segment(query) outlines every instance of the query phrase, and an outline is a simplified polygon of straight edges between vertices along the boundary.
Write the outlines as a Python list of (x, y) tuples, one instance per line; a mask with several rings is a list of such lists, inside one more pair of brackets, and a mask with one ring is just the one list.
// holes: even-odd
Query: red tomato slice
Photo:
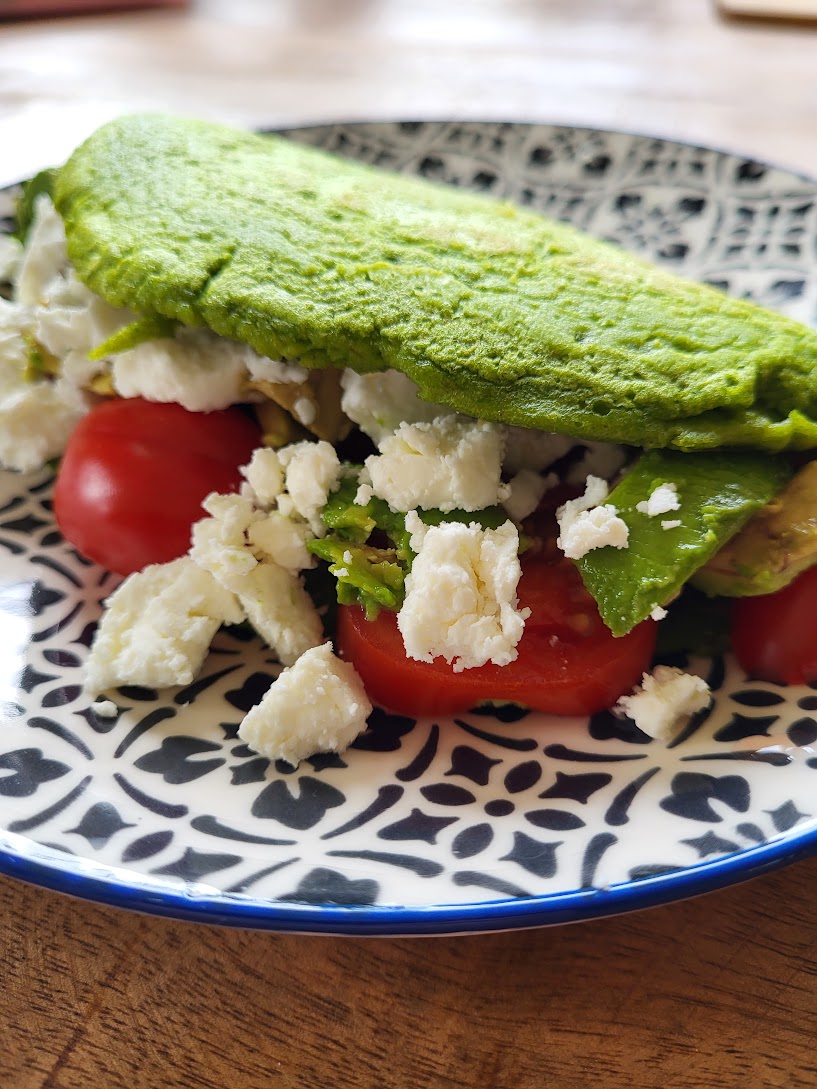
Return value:
[(741, 666), (752, 676), (775, 683), (800, 684), (817, 682), (817, 629), (814, 624), (817, 613), (817, 566), (801, 574), (791, 585), (773, 594), (738, 599), (734, 602), (732, 616), (732, 646)]
[(233, 492), (240, 484), (239, 466), (248, 462), (255, 447), (260, 443), (260, 429), (237, 407), (209, 413), (192, 413), (178, 404), (149, 402), (139, 398), (106, 401), (97, 406), (75, 427), (60, 465), (54, 497), (55, 516), (62, 535), (86, 557), (123, 576), (153, 564), (171, 561), (189, 550), (191, 524), (205, 515), (200, 504), (210, 491)]
[(375, 621), (366, 621), (363, 610), (355, 606), (339, 606), (337, 636), (340, 656), (352, 662), (360, 675), (372, 701), (393, 711), (411, 715), (441, 715), (464, 711), (487, 699), (517, 702), (535, 710), (562, 715), (586, 715), (609, 707), (624, 693), (630, 691), (650, 664), (656, 638), (656, 624), (648, 619), (623, 638), (614, 638), (602, 622), (594, 601), (584, 588), (577, 570), (569, 561), (523, 557), (523, 572), (518, 591), (520, 606), (533, 610), (518, 646), (518, 659), (506, 666), (487, 665), (455, 673), (443, 658), (426, 663), (407, 658), (394, 613), (383, 610)]

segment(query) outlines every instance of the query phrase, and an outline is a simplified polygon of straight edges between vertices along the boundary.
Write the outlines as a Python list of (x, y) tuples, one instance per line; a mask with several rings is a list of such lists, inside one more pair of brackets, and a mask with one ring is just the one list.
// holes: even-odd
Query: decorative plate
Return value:
[[(722, 658), (689, 663), (708, 678), (717, 700), (667, 746), (609, 715), (557, 720), (511, 708), (469, 713), (452, 721), (411, 719), (375, 711), (368, 730), (344, 756), (317, 756), (294, 770), (258, 757), (237, 739), (238, 720), (269, 686), (277, 668), (259, 641), (227, 630), (220, 634), (200, 679), (188, 688), (161, 693), (136, 687), (118, 690), (116, 719), (96, 716), (78, 682), (102, 599), (114, 588), (115, 578), (78, 558), (53, 527), (48, 473), (0, 476), (0, 870), (30, 881), (106, 903), (204, 921), (282, 930), (393, 934), (467, 932), (577, 920), (679, 898), (751, 876), (811, 852), (817, 842), (817, 691), (754, 682)], [(293, 131), (288, 135), (383, 167), (430, 177), (529, 205), (619, 243), (684, 274), (776, 307), (808, 323), (817, 320), (817, 183), (732, 155), (651, 138), (571, 128), (514, 124), (406, 123), (337, 125)]]

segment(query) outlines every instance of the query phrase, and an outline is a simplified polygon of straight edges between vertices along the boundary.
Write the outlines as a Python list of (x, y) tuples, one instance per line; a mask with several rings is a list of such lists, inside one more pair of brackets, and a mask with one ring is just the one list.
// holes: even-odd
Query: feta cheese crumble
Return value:
[[(67, 357), (71, 357), (74, 367), (78, 367), (77, 355), (83, 362), (92, 376), (104, 366), (101, 362), (90, 363), (86, 354), (133, 318), (129, 311), (112, 307), (80, 282), (69, 265), (43, 288), (39, 306), (33, 307), (31, 331), (36, 342), (64, 363)], [(63, 365), (61, 373), (66, 373)]]
[(286, 360), (275, 360), (261, 356), (252, 351), (247, 354), (247, 366), (249, 375), (252, 380), (262, 382), (268, 382), (272, 384), (291, 383), (301, 384), (307, 381), (309, 372), (299, 364)]
[(232, 594), (221, 586), (214, 577), (186, 556), (166, 564), (152, 565), (126, 579), (106, 602), (106, 609), (99, 623), (85, 670), (85, 689), (95, 694), (123, 684), (162, 688), (191, 683), (201, 668), (213, 637), (222, 623), (239, 623), (244, 616)]
[(558, 478), (552, 473), (544, 477), (538, 473), (530, 470), (521, 470), (509, 482), (509, 494), (502, 501), (502, 505), (509, 516), (516, 522), (520, 522), (531, 514), (537, 509), (544, 493), (558, 482)]
[(329, 495), (339, 484), (341, 473), (341, 465), (334, 447), (326, 441), (315, 442), (306, 441), (286, 446), (279, 451), (280, 464), (284, 467), (286, 490), (298, 514), (309, 523), (315, 536), (323, 536), (327, 530), (320, 516)]
[(18, 266), (15, 287), (15, 300), (26, 306), (34, 307), (40, 305), (48, 287), (62, 272), (68, 264), (66, 236), (62, 220), (49, 197), (42, 193), (35, 200), (34, 211), (25, 246)]
[(305, 537), (297, 522), (286, 526), (287, 517), (257, 510), (247, 496), (214, 494), (206, 498), (203, 505), (210, 515), (193, 525), (190, 558), (204, 570), (210, 573), (224, 589), (235, 595), (244, 615), (285, 665), (293, 664), (303, 652), (319, 644), (322, 638), (322, 624), (314, 604), (298, 578), (294, 562), (303, 557), (309, 567), (313, 561), (304, 549), (298, 550)]
[(284, 472), (277, 451), (268, 447), (260, 447), (253, 452), (250, 462), (239, 470), (250, 490), (250, 497), (257, 506), (267, 509), (271, 508), (284, 489)]
[(247, 359), (252, 350), (246, 346), (219, 336), (206, 329), (189, 329), (181, 326), (174, 336), (149, 340), (114, 357), (112, 365), (112, 380), (115, 391), (124, 398), (139, 397), (158, 402), (177, 402), (191, 411), (207, 412), (222, 409), (241, 400), (247, 367)]
[(255, 510), (250, 499), (244, 496), (212, 493), (203, 500), (202, 506), (210, 516), (197, 522), (192, 526), (190, 556), (198, 565), (215, 577), (222, 586), (234, 593), (243, 588), (244, 580), (256, 566), (258, 561), (248, 546), (247, 532), (252, 525), (262, 517), (261, 513)]
[(261, 701), (248, 712), (238, 730), (239, 737), (255, 751), (271, 760), (283, 760), (294, 766), (316, 752), (333, 752), (343, 750), (364, 730), (372, 708), (360, 679), (352, 665), (333, 655), (331, 643), (324, 643), (305, 652), (294, 665), (282, 672)]
[(690, 715), (707, 707), (711, 699), (710, 687), (702, 678), (684, 672), (676, 667), (658, 665), (652, 672), (643, 674), (641, 685), (636, 687), (632, 694), (620, 698), (613, 709), (616, 714), (629, 716), (642, 732), (655, 739), (668, 740), (673, 733)]
[(568, 558), (579, 559), (593, 549), (604, 547), (624, 548), (628, 547), (629, 533), (627, 525), (618, 515), (616, 508), (611, 504), (601, 505), (608, 494), (608, 484), (602, 479), (591, 474), (587, 479), (584, 495), (568, 501), (557, 509), (556, 516), (561, 531), (556, 543)]
[(293, 665), (303, 653), (322, 643), (323, 629), (321, 619), (311, 598), (297, 576), (275, 563), (260, 563), (247, 575), (238, 588), (237, 597), (249, 621), (284, 665)]
[(412, 548), (417, 554), (406, 580), (406, 597), (397, 619), (407, 656), (427, 663), (438, 657), (446, 658), (455, 672), (492, 662), (504, 666), (517, 658), (516, 648), (530, 610), (519, 610), (516, 590), (521, 571), (518, 554), (519, 539), (516, 527), (509, 521), (495, 530), (484, 529), (477, 524), (446, 523), (433, 527), (424, 526), (415, 511), (405, 518)]
[(341, 410), (366, 434), (377, 444), (404, 423), (429, 422), (448, 411), (440, 406), (422, 401), (417, 386), (401, 372), (392, 370), (369, 374), (359, 374), (347, 368), (341, 375)]
[(117, 716), (118, 712), (118, 707), (113, 701), (107, 700), (97, 700), (91, 704), (90, 709), (93, 713), (99, 717), (106, 718), (112, 718)]
[(0, 282), (9, 283), (16, 280), (22, 262), (23, 248), (18, 239), (10, 235), (0, 234)]
[(661, 529), (668, 530), (676, 528), (682, 525), (681, 520), (676, 519), (672, 520), (661, 520)]
[(306, 542), (315, 536), (309, 524), (286, 516), (279, 511), (271, 511), (261, 519), (253, 523), (248, 530), (248, 541), (255, 555), (260, 559), (269, 559), (293, 573), (315, 567), (315, 558), (306, 550)]
[(394, 433), (381, 440), (379, 455), (372, 455), (365, 461), (374, 494), (388, 503), (392, 510), (406, 512), (416, 508), (475, 511), (497, 503), (501, 493), (500, 471), (503, 446), (503, 430), (494, 424), (453, 415), (436, 417), (431, 423), (401, 424)]
[(0, 463), (7, 468), (25, 471), (37, 469), (50, 459), (61, 454), (75, 426), (88, 410), (84, 395), (68, 384), (47, 382), (26, 382), (0, 398)]
[[(97, 372), (101, 365), (88, 363), (86, 355), (98, 336), (104, 339), (127, 319), (127, 312), (112, 308), (82, 285), (68, 265), (63, 224), (48, 197), (38, 197), (26, 246), (5, 262), (7, 272), (12, 274), (13, 300), (0, 299), (0, 462), (6, 468), (23, 471), (34, 470), (62, 452), (73, 429), (89, 408), (89, 402), (79, 385)], [(36, 372), (49, 354), (62, 368), (58, 381)]]
[[(655, 488), (647, 500), (636, 504), (636, 510), (650, 517), (654, 517), (680, 508), (680, 503), (677, 493), (677, 486), (673, 483), (664, 483)], [(662, 527), (666, 528), (663, 522)]]

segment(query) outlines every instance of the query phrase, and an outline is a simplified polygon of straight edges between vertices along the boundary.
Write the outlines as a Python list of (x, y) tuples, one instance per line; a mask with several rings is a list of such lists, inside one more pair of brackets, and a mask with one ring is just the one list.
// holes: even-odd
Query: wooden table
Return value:
[[(434, 940), (360, 940), (270, 935), (208, 928), (116, 912), (1, 879), (0, 1086), (4, 1089), (65, 1089), (285, 1087), (547, 1089), (795, 1087), (817, 1085), (813, 1040), (817, 1001), (813, 931), (817, 859), (698, 900), (618, 919), (536, 932)], [(420, 116), (552, 120), (630, 128), (731, 148), (817, 174), (817, 29), (719, 21), (705, 0), (451, 0), (205, 0), (189, 13), (148, 13), (7, 25), (0, 29), (0, 183), (57, 160), (102, 119), (126, 108), (153, 106), (253, 123)]]

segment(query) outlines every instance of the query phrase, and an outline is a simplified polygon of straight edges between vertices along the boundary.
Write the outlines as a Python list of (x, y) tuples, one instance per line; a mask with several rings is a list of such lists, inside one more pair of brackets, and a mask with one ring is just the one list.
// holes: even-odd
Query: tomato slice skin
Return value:
[(775, 683), (808, 684), (817, 681), (817, 567), (812, 567), (783, 589), (772, 594), (734, 600), (732, 614), (732, 648), (742, 668), (753, 677)]
[(205, 515), (200, 504), (210, 491), (234, 492), (241, 483), (239, 467), (247, 462), (261, 439), (259, 427), (237, 407), (210, 413), (192, 413), (176, 403), (149, 402), (137, 397), (101, 402), (78, 424), (70, 438), (58, 472), (54, 496), (54, 513), (61, 533), (82, 555), (121, 575), (128, 575), (150, 564), (171, 561), (189, 550), (191, 524)]
[(587, 715), (607, 708), (639, 682), (653, 655), (657, 631), (655, 621), (647, 620), (624, 637), (615, 638), (604, 625), (574, 566), (567, 560), (555, 561), (535, 557), (523, 560), (523, 574), (518, 587), (519, 605), (533, 610), (517, 648), (519, 657), (507, 666), (489, 664), (457, 673), (441, 657), (429, 663), (407, 658), (394, 613), (383, 610), (375, 621), (368, 621), (358, 606), (339, 606), (337, 640), (340, 655), (353, 663), (374, 703), (399, 713), (416, 716), (449, 714), (466, 711), (485, 699), (516, 702), (535, 710), (560, 715)]

